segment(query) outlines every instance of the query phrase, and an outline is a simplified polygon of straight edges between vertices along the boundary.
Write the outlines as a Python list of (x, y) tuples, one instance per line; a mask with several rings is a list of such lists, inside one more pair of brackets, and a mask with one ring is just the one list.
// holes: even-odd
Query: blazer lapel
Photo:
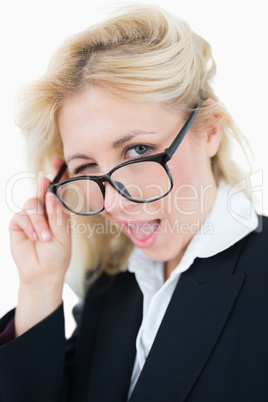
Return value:
[(105, 298), (96, 334), (96, 341), (92, 358), (92, 370), (90, 370), (90, 381), (88, 391), (88, 401), (115, 402), (127, 401), (128, 391), (136, 353), (135, 342), (136, 338), (142, 319), (142, 294), (132, 273), (127, 272), (118, 275), (112, 279), (113, 283)]
[(235, 303), (245, 278), (243, 273), (233, 275), (235, 264), (241, 247), (241, 243), (209, 259), (196, 259), (192, 267), (181, 276), (156, 337), (138, 381), (129, 402), (154, 401), (185, 401), (195, 384), (211, 354), (218, 340)]

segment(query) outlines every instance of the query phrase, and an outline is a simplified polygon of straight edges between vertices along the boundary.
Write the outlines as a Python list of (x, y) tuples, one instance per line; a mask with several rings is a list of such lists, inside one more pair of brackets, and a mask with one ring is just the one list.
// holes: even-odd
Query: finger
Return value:
[(40, 201), (43, 208), (44, 213), (45, 217), (46, 221), (47, 220), (45, 202), (45, 197), (47, 190), (48, 187), (50, 183), (50, 181), (48, 178), (42, 177), (38, 182), (38, 197)]
[(44, 206), (45, 202), (45, 195), (47, 191), (47, 189), (50, 183), (50, 180), (48, 178), (42, 177), (38, 182), (38, 197)]
[(68, 210), (64, 208), (62, 204), (54, 194), (48, 192), (46, 195), (46, 208), (48, 219), (49, 226), (52, 234), (61, 244), (65, 244), (68, 236), (68, 231), (67, 224), (69, 215)]
[(30, 220), (33, 228), (36, 234), (38, 239), (45, 242), (49, 241), (52, 239), (52, 235), (48, 222), (45, 210), (44, 203), (38, 198), (30, 198), (26, 203), (24, 207), (24, 211)]
[[(61, 158), (57, 157), (52, 160), (52, 165), (55, 170), (55, 173), (59, 173), (58, 172), (64, 163), (64, 162)], [(64, 181), (68, 179), (69, 177), (67, 171), (67, 169), (63, 174), (60, 180), (60, 181)]]
[(63, 159), (59, 157), (55, 157), (54, 159), (53, 157), (52, 164), (52, 165), (55, 170), (55, 172), (59, 172), (58, 171), (64, 162), (64, 160)]
[(10, 222), (9, 227), (10, 232), (16, 235), (17, 237), (16, 236), (17, 241), (24, 239), (25, 237), (29, 238), (34, 241), (35, 241), (39, 238), (38, 237), (34, 229), (30, 219), (24, 211), (21, 211), (21, 212), (14, 215)]

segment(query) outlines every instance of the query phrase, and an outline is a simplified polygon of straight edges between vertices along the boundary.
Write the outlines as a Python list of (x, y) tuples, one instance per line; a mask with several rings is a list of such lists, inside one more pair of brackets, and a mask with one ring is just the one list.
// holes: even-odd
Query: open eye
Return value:
[(151, 148), (151, 147), (145, 145), (139, 144), (140, 145), (136, 145), (128, 149), (126, 153), (128, 154), (128, 157), (132, 158), (136, 158), (140, 156), (144, 156)]

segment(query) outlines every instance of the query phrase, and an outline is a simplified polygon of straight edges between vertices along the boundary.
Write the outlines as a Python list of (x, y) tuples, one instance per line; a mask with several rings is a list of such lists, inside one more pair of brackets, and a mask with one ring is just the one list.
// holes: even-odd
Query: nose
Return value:
[(105, 192), (104, 205), (105, 211), (106, 211), (111, 214), (115, 215), (125, 211), (129, 211), (134, 209), (136, 210), (140, 205), (129, 200), (123, 196), (114, 188), (108, 183), (104, 183), (105, 188)]
[(118, 181), (114, 181), (114, 182), (118, 188), (128, 196), (130, 196), (129, 192), (128, 191), (124, 185), (120, 182)]
[(125, 198), (118, 193), (109, 183), (104, 183), (105, 188), (105, 192), (104, 205), (105, 210), (109, 213), (115, 214), (121, 210), (120, 205), (122, 205), (122, 198)]

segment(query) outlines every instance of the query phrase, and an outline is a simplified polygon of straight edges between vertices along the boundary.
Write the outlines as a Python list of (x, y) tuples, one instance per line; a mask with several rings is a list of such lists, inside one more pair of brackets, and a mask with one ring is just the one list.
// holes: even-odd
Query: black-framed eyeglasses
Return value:
[(173, 187), (173, 179), (167, 164), (178, 148), (189, 129), (197, 113), (199, 106), (197, 106), (188, 119), (170, 146), (163, 152), (147, 157), (143, 157), (125, 162), (118, 165), (112, 169), (106, 174), (99, 176), (81, 176), (69, 179), (60, 183), (59, 181), (67, 168), (66, 164), (63, 165), (49, 186), (48, 191), (56, 195), (65, 207), (72, 212), (79, 215), (94, 215), (104, 211), (105, 187), (103, 183), (107, 182), (124, 197), (133, 202), (138, 203), (149, 203), (160, 199), (169, 194)]

